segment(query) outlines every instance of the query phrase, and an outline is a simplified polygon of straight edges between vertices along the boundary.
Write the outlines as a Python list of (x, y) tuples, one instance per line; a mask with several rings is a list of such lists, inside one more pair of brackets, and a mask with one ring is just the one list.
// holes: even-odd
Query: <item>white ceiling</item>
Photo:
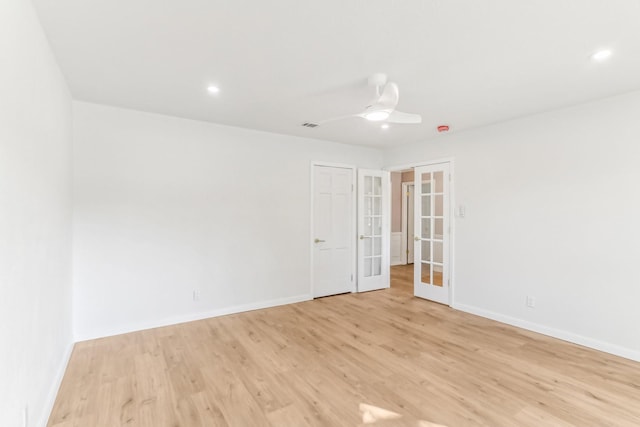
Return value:
[[(390, 146), (435, 138), (438, 124), (449, 124), (453, 132), (633, 90), (640, 89), (640, 0), (549, 0), (527, 1), (499, 0), (191, 0), (168, 1), (148, 0), (34, 0), (49, 39), (76, 99), (249, 128), (355, 144)], [(362, 111), (373, 94), (366, 84), (367, 75), (383, 71), (400, 86), (399, 110), (423, 114), (422, 125), (394, 125), (384, 132), (378, 124), (355, 118), (310, 129), (301, 127), (302, 123)], [(595, 64), (588, 56), (604, 47), (614, 50), (609, 61)], [(221, 88), (219, 96), (210, 96), (205, 89), (211, 83)]]

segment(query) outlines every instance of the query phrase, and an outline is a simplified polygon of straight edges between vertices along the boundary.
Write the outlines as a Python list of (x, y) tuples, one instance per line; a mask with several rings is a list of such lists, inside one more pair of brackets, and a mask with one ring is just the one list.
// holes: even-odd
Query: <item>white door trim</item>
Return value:
[(354, 165), (317, 161), (311, 161), (310, 166), (310, 221), (309, 242), (310, 264), (309, 295), (313, 299), (314, 291), (314, 237), (314, 192), (315, 186), (314, 171), (316, 166), (342, 168), (352, 170), (352, 185), (351, 222), (352, 238), (351, 271), (351, 292), (356, 292), (356, 265), (357, 261), (356, 254), (357, 247), (356, 232), (356, 196), (355, 191), (357, 175), (357, 169)]
[(405, 266), (408, 262), (408, 256), (407, 252), (408, 244), (407, 238), (408, 228), (408, 214), (407, 197), (408, 187), (413, 184), (410, 182), (402, 182), (402, 195), (401, 216), (402, 214), (401, 223), (401, 229), (402, 237), (401, 242), (402, 248), (401, 261)]
[(449, 163), (450, 171), (450, 181), (449, 190), (450, 196), (449, 200), (450, 210), (450, 234), (449, 257), (449, 271), (450, 285), (449, 289), (450, 295), (449, 307), (455, 307), (455, 240), (455, 228), (456, 212), (455, 207), (456, 203), (455, 194), (455, 164), (454, 157), (439, 158), (441, 159), (427, 160), (413, 163), (388, 166), (382, 169), (392, 172), (412, 169), (416, 167), (433, 165), (443, 163)]
[(399, 165), (395, 165), (384, 167), (383, 169), (391, 172), (412, 169), (416, 167), (434, 165), (432, 164), (449, 163), (453, 164), (454, 160), (454, 157), (446, 157), (442, 158), (433, 160), (428, 160), (406, 164)]

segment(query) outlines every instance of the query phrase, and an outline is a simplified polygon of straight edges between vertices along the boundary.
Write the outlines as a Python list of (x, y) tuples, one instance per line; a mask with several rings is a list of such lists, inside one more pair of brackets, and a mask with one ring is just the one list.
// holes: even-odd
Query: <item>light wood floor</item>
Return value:
[(414, 268), (413, 264), (408, 264), (406, 265), (391, 266), (390, 271), (391, 272), (390, 277), (391, 277), (390, 284), (393, 289), (413, 296), (414, 290), (413, 280), (414, 276)]
[(412, 297), (398, 276), (389, 290), (336, 296), (292, 305), (210, 319), (76, 344), (48, 426), (54, 427), (145, 426), (151, 427), (232, 426), (363, 426), (362, 403), (403, 415), (394, 421), (378, 421), (372, 426), (420, 425), (418, 419), (453, 427), (474, 426), (555, 426), (599, 426), (640, 426), (640, 364), (529, 332)]
[[(414, 291), (413, 288), (414, 268), (414, 264), (409, 264), (405, 265), (391, 266), (391, 286), (399, 290), (403, 290), (413, 295)], [(442, 286), (443, 280), (442, 272), (434, 272), (434, 285), (438, 286)], [(430, 283), (430, 276), (428, 270), (427, 272), (423, 271), (422, 278), (423, 282)]]

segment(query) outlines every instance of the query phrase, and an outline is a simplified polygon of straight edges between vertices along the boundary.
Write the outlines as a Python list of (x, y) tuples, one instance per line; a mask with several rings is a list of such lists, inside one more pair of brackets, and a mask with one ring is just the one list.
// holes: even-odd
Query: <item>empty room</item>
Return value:
[(640, 74), (640, 2), (636, 0), (507, 1), (377, 0), (180, 0), (1, 0), (0, 13), (0, 427), (410, 426), (437, 427), (640, 426)]

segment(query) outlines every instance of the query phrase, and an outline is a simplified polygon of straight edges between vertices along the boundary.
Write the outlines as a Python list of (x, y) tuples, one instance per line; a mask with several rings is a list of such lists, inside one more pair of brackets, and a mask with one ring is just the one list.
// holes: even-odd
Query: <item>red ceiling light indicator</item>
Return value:
[(437, 127), (437, 131), (440, 133), (447, 132), (449, 131), (449, 126), (447, 125), (441, 125)]

